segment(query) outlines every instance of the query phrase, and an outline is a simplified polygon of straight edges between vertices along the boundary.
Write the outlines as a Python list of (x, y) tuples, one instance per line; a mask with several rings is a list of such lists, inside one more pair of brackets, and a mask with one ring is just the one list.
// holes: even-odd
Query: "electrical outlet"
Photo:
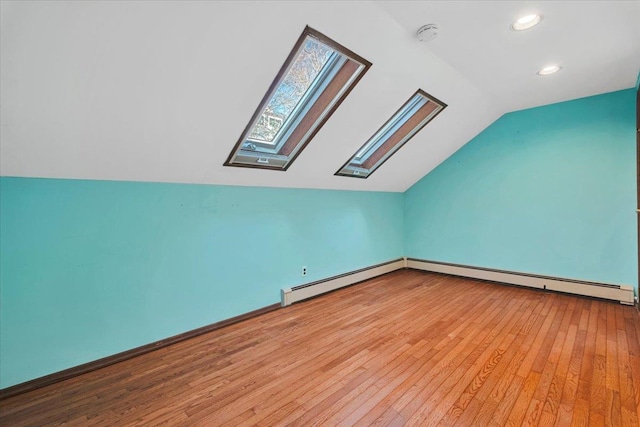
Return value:
[(302, 266), (302, 276), (306, 276), (307, 274), (307, 268), (306, 266)]

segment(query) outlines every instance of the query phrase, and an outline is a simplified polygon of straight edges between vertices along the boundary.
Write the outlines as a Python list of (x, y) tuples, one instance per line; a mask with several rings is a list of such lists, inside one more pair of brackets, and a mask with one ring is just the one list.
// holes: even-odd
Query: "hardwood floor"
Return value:
[(458, 425), (515, 426), (592, 425), (637, 426), (640, 415), (640, 316), (635, 308), (614, 303), (407, 270), (403, 270), (239, 323), (103, 369), (0, 402), (0, 426), (45, 425), (119, 426), (124, 425), (266, 425), (330, 426), (337, 425)]

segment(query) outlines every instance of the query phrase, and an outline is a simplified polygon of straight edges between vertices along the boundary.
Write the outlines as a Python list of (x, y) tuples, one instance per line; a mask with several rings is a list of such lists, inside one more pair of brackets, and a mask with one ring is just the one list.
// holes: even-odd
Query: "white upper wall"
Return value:
[[(542, 83), (529, 90), (536, 103), (508, 102), (502, 93), (447, 52), (475, 34), (445, 40), (452, 45), (443, 51), (416, 42), (414, 25), (432, 22), (428, 15), (416, 22), (404, 22), (415, 3), (333, 2), (149, 2), (1, 2), (0, 174), (12, 176), (145, 181), (391, 191), (404, 191), (508, 110), (546, 103)], [(287, 172), (228, 167), (222, 165), (306, 24), (311, 26), (372, 62), (373, 66), (293, 164)], [(450, 106), (367, 180), (333, 176), (337, 170), (419, 87)], [(557, 90), (567, 89), (565, 96), (576, 97), (633, 86), (640, 63), (626, 57), (629, 51), (640, 52), (640, 35), (626, 47), (610, 46), (622, 58), (607, 60), (618, 71), (581, 91), (572, 85), (571, 70), (568, 66), (561, 85), (552, 86), (548, 100), (558, 99)], [(502, 80), (518, 88), (529, 84), (512, 71)], [(618, 23), (610, 26), (628, 37), (639, 33), (634, 26)], [(476, 66), (484, 69), (497, 65), (490, 55)], [(633, 75), (627, 83), (627, 68), (633, 67)], [(440, 40), (450, 36), (442, 26)], [(625, 16), (636, 8), (623, 9)], [(517, 96), (526, 98), (526, 90)]]

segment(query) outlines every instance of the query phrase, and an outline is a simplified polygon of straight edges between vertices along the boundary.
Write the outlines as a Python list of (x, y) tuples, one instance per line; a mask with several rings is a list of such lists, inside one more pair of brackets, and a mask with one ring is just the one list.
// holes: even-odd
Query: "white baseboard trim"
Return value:
[(399, 259), (380, 264), (329, 278), (290, 288), (281, 290), (281, 305), (284, 307), (303, 300), (328, 292), (385, 274), (406, 267), (406, 258)]
[(439, 273), (519, 286), (548, 290), (617, 301), (626, 305), (635, 305), (635, 300), (633, 287), (629, 285), (618, 285), (547, 276), (470, 266), (427, 260), (408, 258), (406, 257), (340, 275), (290, 288), (281, 289), (281, 306), (287, 306), (337, 289), (355, 284), (399, 269), (406, 268)]
[(628, 285), (617, 285), (538, 275), (468, 266), (434, 261), (408, 258), (406, 267), (414, 269), (472, 278), (489, 281), (568, 293), (618, 301), (623, 304), (635, 305), (633, 287)]

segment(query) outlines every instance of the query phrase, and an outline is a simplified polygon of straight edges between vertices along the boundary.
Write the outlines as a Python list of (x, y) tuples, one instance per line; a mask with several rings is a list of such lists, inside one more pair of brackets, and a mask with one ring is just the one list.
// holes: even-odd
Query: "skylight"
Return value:
[(418, 90), (352, 157), (335, 175), (366, 178), (371, 174), (446, 107), (444, 103), (432, 97), (422, 90)]
[(255, 167), (279, 170), (286, 170), (366, 72), (371, 63), (313, 29), (306, 27), (296, 44), (226, 162), (227, 166)]

